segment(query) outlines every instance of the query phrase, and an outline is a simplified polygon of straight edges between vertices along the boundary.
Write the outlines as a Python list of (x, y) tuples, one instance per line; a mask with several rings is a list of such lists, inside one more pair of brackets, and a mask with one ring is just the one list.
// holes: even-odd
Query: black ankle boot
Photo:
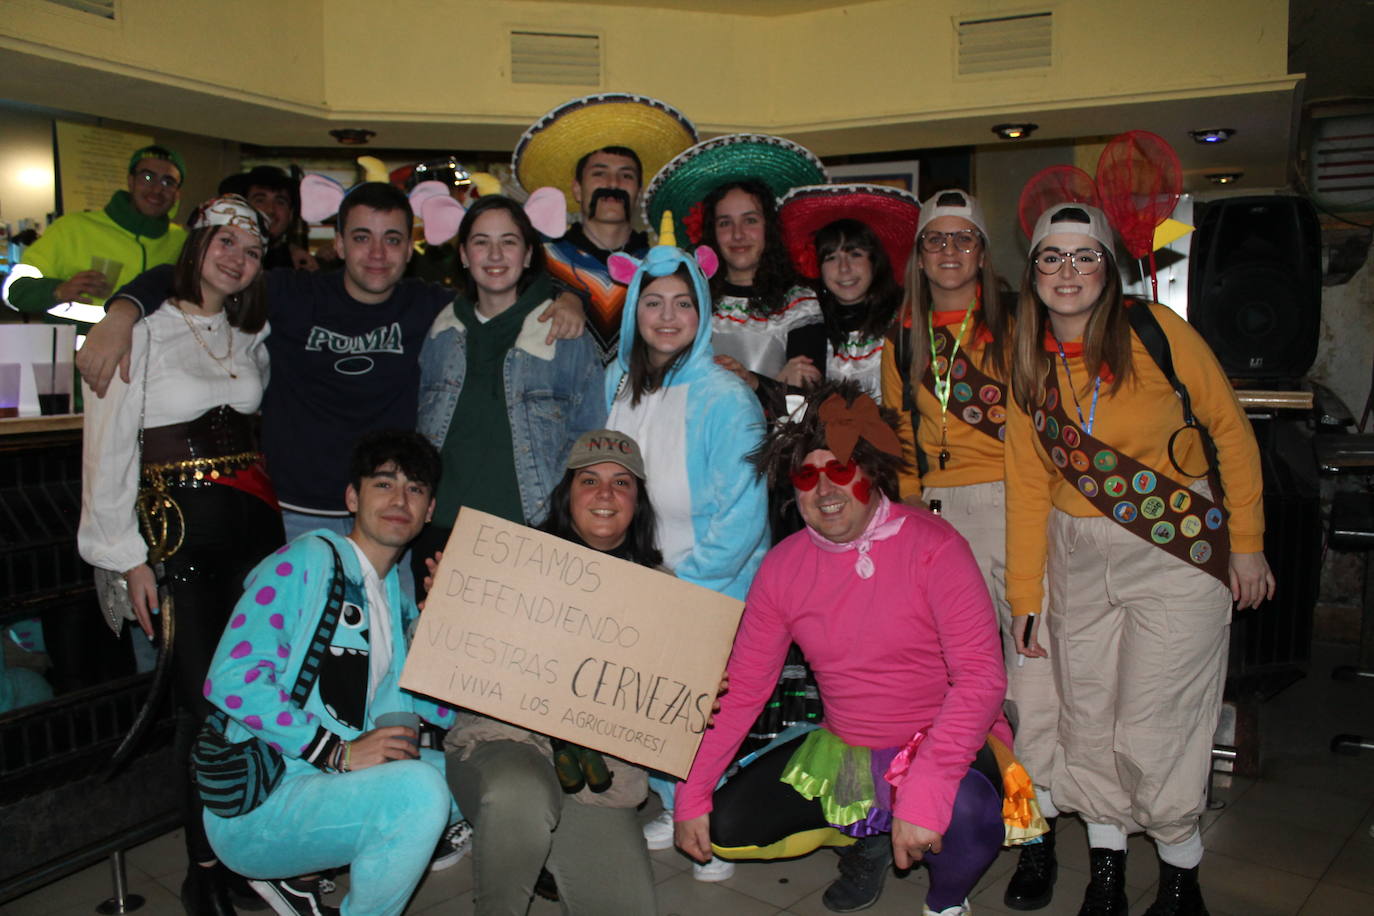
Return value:
[(1090, 879), (1078, 916), (1127, 916), (1128, 904), (1124, 882), (1126, 867), (1126, 851), (1101, 848), (1090, 848)]
[(223, 872), (218, 865), (206, 868), (193, 863), (188, 868), (181, 890), (181, 899), (183, 907), (188, 916), (236, 916), (234, 907), (230, 899)]
[(1198, 867), (1183, 869), (1161, 861), (1158, 892), (1155, 901), (1146, 912), (1146, 916), (1209, 916), (1203, 901), (1198, 880)]
[(844, 913), (856, 912), (872, 906), (880, 897), (884, 881), (892, 861), (891, 836), (883, 834), (863, 838), (851, 846), (840, 850), (839, 876), (825, 891), (822, 902), (831, 912)]
[(1055, 826), (1058, 818), (1048, 818), (1049, 831), (1041, 837), (1041, 842), (1021, 846), (1018, 864), (1004, 895), (1004, 903), (1008, 908), (1025, 911), (1040, 909), (1048, 905), (1051, 901), (1057, 874), (1057, 860), (1055, 852)]

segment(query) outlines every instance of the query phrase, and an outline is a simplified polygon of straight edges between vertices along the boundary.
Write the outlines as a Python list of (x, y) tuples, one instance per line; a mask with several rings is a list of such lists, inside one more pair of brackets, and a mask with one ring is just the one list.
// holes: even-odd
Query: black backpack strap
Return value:
[(333, 566), (326, 607), (320, 619), (291, 693), (291, 699), (298, 706), (303, 708), (319, 672), (325, 654), (333, 637), (342, 610), (344, 594), (344, 577), (341, 559), (335, 546), (327, 539), (321, 536), (320, 540), (324, 542), (332, 554)]
[(1132, 328), (1181, 400), (1185, 425), (1200, 426), (1192, 410), (1190, 395), (1186, 386), (1178, 377), (1173, 364), (1171, 348), (1166, 335), (1153, 314), (1148, 303), (1142, 300), (1129, 300), (1125, 311)]
[(1182, 429), (1175, 431), (1168, 444), (1169, 461), (1179, 473), (1189, 477), (1207, 477), (1217, 504), (1222, 504), (1224, 496), (1216, 455), (1215, 444), (1206, 427), (1198, 421), (1192, 409), (1189, 391), (1175, 371), (1170, 343), (1146, 300), (1128, 299), (1125, 310), (1133, 330), (1180, 399), (1185, 427), (1195, 428), (1200, 435), (1207, 467), (1202, 475), (1195, 475), (1183, 469), (1174, 457), (1174, 443)]

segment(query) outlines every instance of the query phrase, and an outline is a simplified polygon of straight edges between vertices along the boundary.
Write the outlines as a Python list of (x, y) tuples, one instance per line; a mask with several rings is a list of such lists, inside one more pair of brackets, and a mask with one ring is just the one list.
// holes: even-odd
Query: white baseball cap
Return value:
[(1101, 244), (1106, 252), (1111, 253), (1114, 247), (1114, 234), (1103, 211), (1087, 204), (1070, 202), (1056, 205), (1045, 210), (1036, 222), (1030, 244), (1029, 252), (1032, 256), (1046, 237), (1057, 232), (1064, 232), (1085, 234)]
[(974, 224), (986, 240), (989, 235), (981, 206), (974, 197), (961, 190), (954, 189), (935, 193), (922, 204), (917, 229), (918, 236), (931, 221), (943, 216), (954, 216), (962, 218)]

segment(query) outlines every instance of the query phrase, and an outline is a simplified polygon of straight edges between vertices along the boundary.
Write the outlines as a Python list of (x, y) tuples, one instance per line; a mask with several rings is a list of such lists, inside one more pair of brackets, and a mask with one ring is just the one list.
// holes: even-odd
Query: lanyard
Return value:
[(930, 344), (930, 367), (933, 378), (934, 393), (940, 405), (942, 426), (941, 439), (941, 450), (938, 456), (939, 465), (941, 470), (945, 469), (950, 456), (947, 447), (947, 412), (951, 389), (952, 371), (962, 338), (969, 324), (977, 298), (967, 307), (958, 331), (954, 336), (954, 344), (951, 350), (943, 377), (938, 370), (938, 356), (934, 335), (933, 312), (928, 313), (928, 332)]
[(1089, 415), (1085, 421), (1062, 343), (1056, 338), (1059, 356), (1068, 380), (1070, 393), (1073, 397), (1080, 426), (1086, 433), (1091, 434), (1093, 429), (1101, 382), (1101, 375), (1099, 374), (1094, 382)]

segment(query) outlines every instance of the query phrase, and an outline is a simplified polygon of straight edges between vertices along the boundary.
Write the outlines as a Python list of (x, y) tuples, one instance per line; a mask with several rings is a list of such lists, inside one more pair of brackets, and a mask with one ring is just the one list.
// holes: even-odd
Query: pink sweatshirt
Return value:
[(730, 687), (696, 757), (687, 782), (678, 787), (675, 818), (683, 821), (710, 811), (712, 791), (775, 686), (791, 640), (799, 643), (815, 673), (824, 706), (826, 727), (850, 745), (882, 748), (905, 745), (919, 729), (927, 734), (898, 793), (893, 813), (906, 821), (942, 833), (947, 830), (958, 785), (990, 731), (1010, 747), (1011, 733), (1000, 713), (1006, 687), (997, 623), (986, 587), (966, 541), (947, 522), (927, 512), (893, 504), (892, 517), (907, 517), (897, 535), (871, 544), (875, 575), (865, 580), (855, 572), (856, 551), (825, 552), (813, 544), (806, 529), (786, 539), (767, 555), (752, 585), (729, 663)]

